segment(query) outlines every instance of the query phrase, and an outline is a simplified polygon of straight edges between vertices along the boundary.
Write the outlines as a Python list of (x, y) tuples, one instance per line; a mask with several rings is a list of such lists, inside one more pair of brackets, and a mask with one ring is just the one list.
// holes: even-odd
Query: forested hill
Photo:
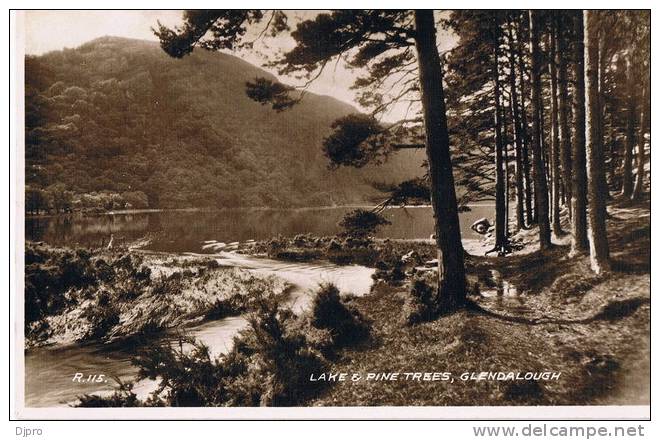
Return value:
[(234, 56), (200, 50), (180, 60), (170, 58), (153, 42), (104, 36), (79, 47), (26, 58), (26, 184), (33, 190), (52, 188), (65, 189), (76, 200), (93, 193), (131, 194), (132, 200), (148, 200), (148, 207), (301, 206), (364, 202), (374, 194), (369, 181), (394, 182), (420, 174), (421, 154), (408, 152), (408, 158), (399, 157), (380, 168), (330, 170), (321, 149), (321, 140), (331, 132), (330, 124), (337, 118), (356, 111), (353, 107), (334, 98), (307, 93), (302, 103), (290, 110), (278, 113), (249, 99), (245, 93), (245, 82), (260, 76), (273, 77), (262, 70)]

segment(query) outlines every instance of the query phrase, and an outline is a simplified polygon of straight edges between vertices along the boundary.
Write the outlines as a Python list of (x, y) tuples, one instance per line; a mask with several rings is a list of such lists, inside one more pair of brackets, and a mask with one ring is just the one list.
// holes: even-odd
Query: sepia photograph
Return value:
[[(13, 10), (16, 32), (11, 34), (18, 81), (17, 143), (9, 147), (17, 161), (16, 280), (11, 292), (15, 331), (12, 371), (16, 385), (13, 399), (17, 414), (59, 419), (98, 418), (299, 418), (305, 408), (311, 418), (391, 418), (400, 407), (398, 418), (530, 417), (650, 419), (651, 411), (651, 11), (614, 9), (298, 10)], [(284, 407), (287, 413), (260, 412)]]

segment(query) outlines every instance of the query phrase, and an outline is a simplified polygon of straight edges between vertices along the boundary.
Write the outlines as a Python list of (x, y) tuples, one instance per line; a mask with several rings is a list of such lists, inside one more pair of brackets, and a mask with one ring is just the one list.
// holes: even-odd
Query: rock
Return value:
[(224, 248), (226, 245), (225, 243), (219, 242), (214, 242), (212, 243), (203, 245), (202, 248), (204, 250), (208, 249), (217, 250)]
[(401, 262), (406, 263), (413, 263), (419, 261), (419, 256), (417, 252), (413, 250), (402, 256), (401, 261)]
[(492, 226), (487, 218), (481, 218), (477, 220), (471, 225), (471, 229), (478, 233), (483, 235), (487, 233), (488, 231)]

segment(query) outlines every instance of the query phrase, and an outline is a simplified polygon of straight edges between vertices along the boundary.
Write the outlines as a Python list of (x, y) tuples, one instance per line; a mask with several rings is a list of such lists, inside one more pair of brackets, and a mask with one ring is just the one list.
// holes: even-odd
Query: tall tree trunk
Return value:
[[(509, 249), (508, 243), (509, 237), (509, 233), (510, 199), (510, 192), (509, 161), (509, 145), (508, 140), (504, 139), (504, 155), (505, 185), (505, 219), (504, 224), (505, 230), (505, 234), (507, 245), (507, 252)], [(502, 108), (503, 119), (506, 120), (506, 114), (504, 108)], [(504, 107), (503, 103), (501, 107)]]
[(521, 36), (522, 20), (522, 15), (518, 23), (517, 30), (518, 62), (520, 90), (520, 112), (522, 151), (522, 161), (525, 189), (525, 211), (526, 223), (529, 227), (533, 222), (532, 200), (532, 183), (530, 175), (529, 144), (527, 112), (525, 103), (527, 95), (525, 85), (525, 77), (524, 46), (523, 40)]
[(623, 162), (622, 184), (621, 195), (626, 198), (632, 197), (633, 189), (633, 180), (632, 167), (633, 151), (635, 143), (635, 115), (636, 111), (635, 92), (636, 85), (633, 76), (633, 71), (630, 56), (628, 56), (626, 60), (627, 92), (627, 118), (626, 137)]
[(569, 219), (572, 219), (572, 211), (570, 207), (572, 192), (571, 178), (572, 174), (571, 141), (568, 120), (568, 81), (567, 74), (566, 53), (567, 49), (564, 36), (562, 34), (561, 17), (557, 16), (556, 22), (557, 44), (558, 83), (559, 99), (559, 130), (561, 157), (562, 178), (564, 187), (564, 196), (568, 207)]
[(496, 146), (495, 151), (496, 182), (495, 189), (496, 206), (495, 245), (494, 249), (498, 255), (505, 255), (507, 246), (506, 229), (506, 220), (505, 179), (503, 147), (502, 120), (502, 114), (500, 98), (500, 90), (498, 52), (496, 48), (494, 55), (495, 63), (494, 94), (495, 108), (494, 116), (495, 134), (495, 142)]
[(586, 211), (586, 198), (587, 186), (585, 140), (585, 95), (584, 72), (584, 32), (582, 16), (581, 12), (576, 15), (574, 22), (575, 28), (574, 52), (575, 58), (574, 66), (575, 89), (573, 95), (573, 120), (574, 132), (572, 150), (573, 162), (572, 187), (571, 191), (572, 195), (571, 208), (573, 212), (572, 219), (572, 253), (582, 253), (588, 250)]
[(641, 105), (642, 111), (640, 119), (640, 123), (638, 141), (638, 149), (636, 165), (637, 169), (637, 173), (632, 198), (634, 200), (640, 200), (643, 191), (645, 172), (645, 135), (646, 131), (649, 127), (650, 115), (649, 88), (649, 83), (645, 80), (643, 84), (643, 89)]
[(466, 292), (464, 257), (450, 153), (450, 147), (443, 90), (441, 65), (436, 43), (436, 29), (432, 10), (415, 10), (416, 45), (419, 71), (420, 88), (426, 138), (426, 147), (431, 187), (431, 196), (435, 219), (436, 238), (438, 250), (438, 283), (441, 312), (448, 313), (464, 305)]
[[(547, 152), (545, 134), (545, 113), (542, 77), (542, 73), (539, 74), (541, 84), (540, 103), (539, 109), (540, 117), (539, 115), (540, 127), (540, 142), (541, 154), (543, 158), (544, 171), (546, 182), (550, 181), (550, 177), (549, 173), (550, 167), (548, 166), (549, 162)], [(535, 213), (534, 216), (534, 222), (538, 224), (538, 199), (535, 197), (534, 204)], [(551, 213), (548, 207), (548, 218)], [(550, 200), (548, 191), (548, 201)]]
[(603, 184), (605, 169), (602, 141), (598, 138), (601, 134), (599, 124), (599, 117), (598, 62), (599, 54), (597, 20), (595, 11), (587, 10), (583, 12), (584, 18), (585, 72), (586, 103), (586, 139), (589, 213), (588, 218), (591, 267), (594, 272), (600, 273), (609, 269), (609, 248), (607, 239), (606, 220), (607, 214), (606, 209), (607, 191)]
[(538, 209), (539, 239), (541, 249), (545, 249), (551, 246), (550, 229), (548, 214), (548, 191), (543, 154), (541, 147), (541, 92), (540, 69), (539, 30), (539, 25), (538, 12), (530, 9), (530, 35), (532, 59), (532, 67), (531, 71), (532, 79), (532, 107), (533, 129), (532, 150), (533, 148), (533, 171), (535, 191)]
[(509, 64), (509, 76), (508, 74), (510, 94), (509, 97), (513, 123), (515, 150), (515, 178), (516, 200), (516, 226), (519, 231), (525, 227), (524, 210), (524, 180), (522, 151), (523, 147), (522, 142), (521, 124), (520, 115), (518, 109), (518, 100), (516, 78), (516, 69), (514, 43), (513, 33), (511, 20), (509, 18), (508, 25), (508, 35), (509, 50), (508, 54)]
[(560, 180), (559, 157), (559, 130), (557, 81), (556, 50), (556, 38), (554, 25), (551, 30), (550, 39), (550, 55), (549, 59), (551, 83), (551, 145), (550, 152), (552, 172), (552, 231), (557, 236), (562, 235), (560, 216)]
[[(541, 128), (541, 149), (543, 153), (546, 177), (546, 181), (548, 186), (548, 199), (549, 207), (548, 212), (549, 220), (552, 221), (551, 196), (552, 189), (551, 184), (552, 180), (551, 151), (552, 146), (550, 137), (551, 133), (551, 124), (546, 124), (546, 105), (545, 101), (546, 97), (543, 76), (547, 72), (549, 76), (549, 64), (544, 53), (544, 49), (549, 53), (550, 43), (549, 34), (546, 34), (543, 47), (539, 46), (540, 56), (541, 60), (539, 78), (540, 76), (541, 90), (540, 120)], [(546, 130), (546, 125), (550, 126), (550, 130)], [(549, 92), (547, 97), (551, 99)], [(548, 103), (548, 108), (551, 106)]]
[[(598, 141), (601, 143), (600, 148), (605, 162), (605, 109), (605, 101), (604, 97), (605, 91), (605, 73), (607, 60), (605, 46), (605, 38), (604, 31), (600, 32), (601, 26), (603, 25), (598, 24), (598, 63), (597, 79), (598, 87)], [(600, 177), (602, 180), (601, 184), (604, 189), (606, 198), (609, 198), (609, 188), (607, 178), (607, 172), (602, 172)]]

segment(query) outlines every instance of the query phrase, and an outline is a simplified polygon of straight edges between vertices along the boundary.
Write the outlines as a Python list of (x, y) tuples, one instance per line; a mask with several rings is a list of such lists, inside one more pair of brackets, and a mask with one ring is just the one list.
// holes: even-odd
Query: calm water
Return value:
[[(93, 216), (76, 215), (26, 219), (26, 239), (45, 242), (57, 245), (79, 245), (91, 247), (101, 246), (107, 243), (112, 233), (116, 242), (129, 242), (148, 235), (153, 238), (150, 249), (173, 252), (200, 252), (200, 242), (211, 240), (226, 242), (267, 239), (278, 235), (291, 236), (301, 233), (310, 233), (316, 235), (332, 235), (341, 231), (337, 225), (345, 213), (354, 208), (324, 208), (316, 209), (275, 210), (251, 209), (232, 209), (212, 211), (171, 211), (136, 213), (123, 213)], [(420, 207), (403, 209), (397, 208), (385, 210), (383, 214), (392, 224), (383, 228), (377, 236), (395, 238), (428, 238), (433, 232), (433, 218), (431, 208)], [(469, 228), (472, 223), (483, 216), (493, 220), (494, 210), (493, 205), (474, 205), (471, 211), (460, 214), (461, 227), (464, 239), (480, 238)]]

